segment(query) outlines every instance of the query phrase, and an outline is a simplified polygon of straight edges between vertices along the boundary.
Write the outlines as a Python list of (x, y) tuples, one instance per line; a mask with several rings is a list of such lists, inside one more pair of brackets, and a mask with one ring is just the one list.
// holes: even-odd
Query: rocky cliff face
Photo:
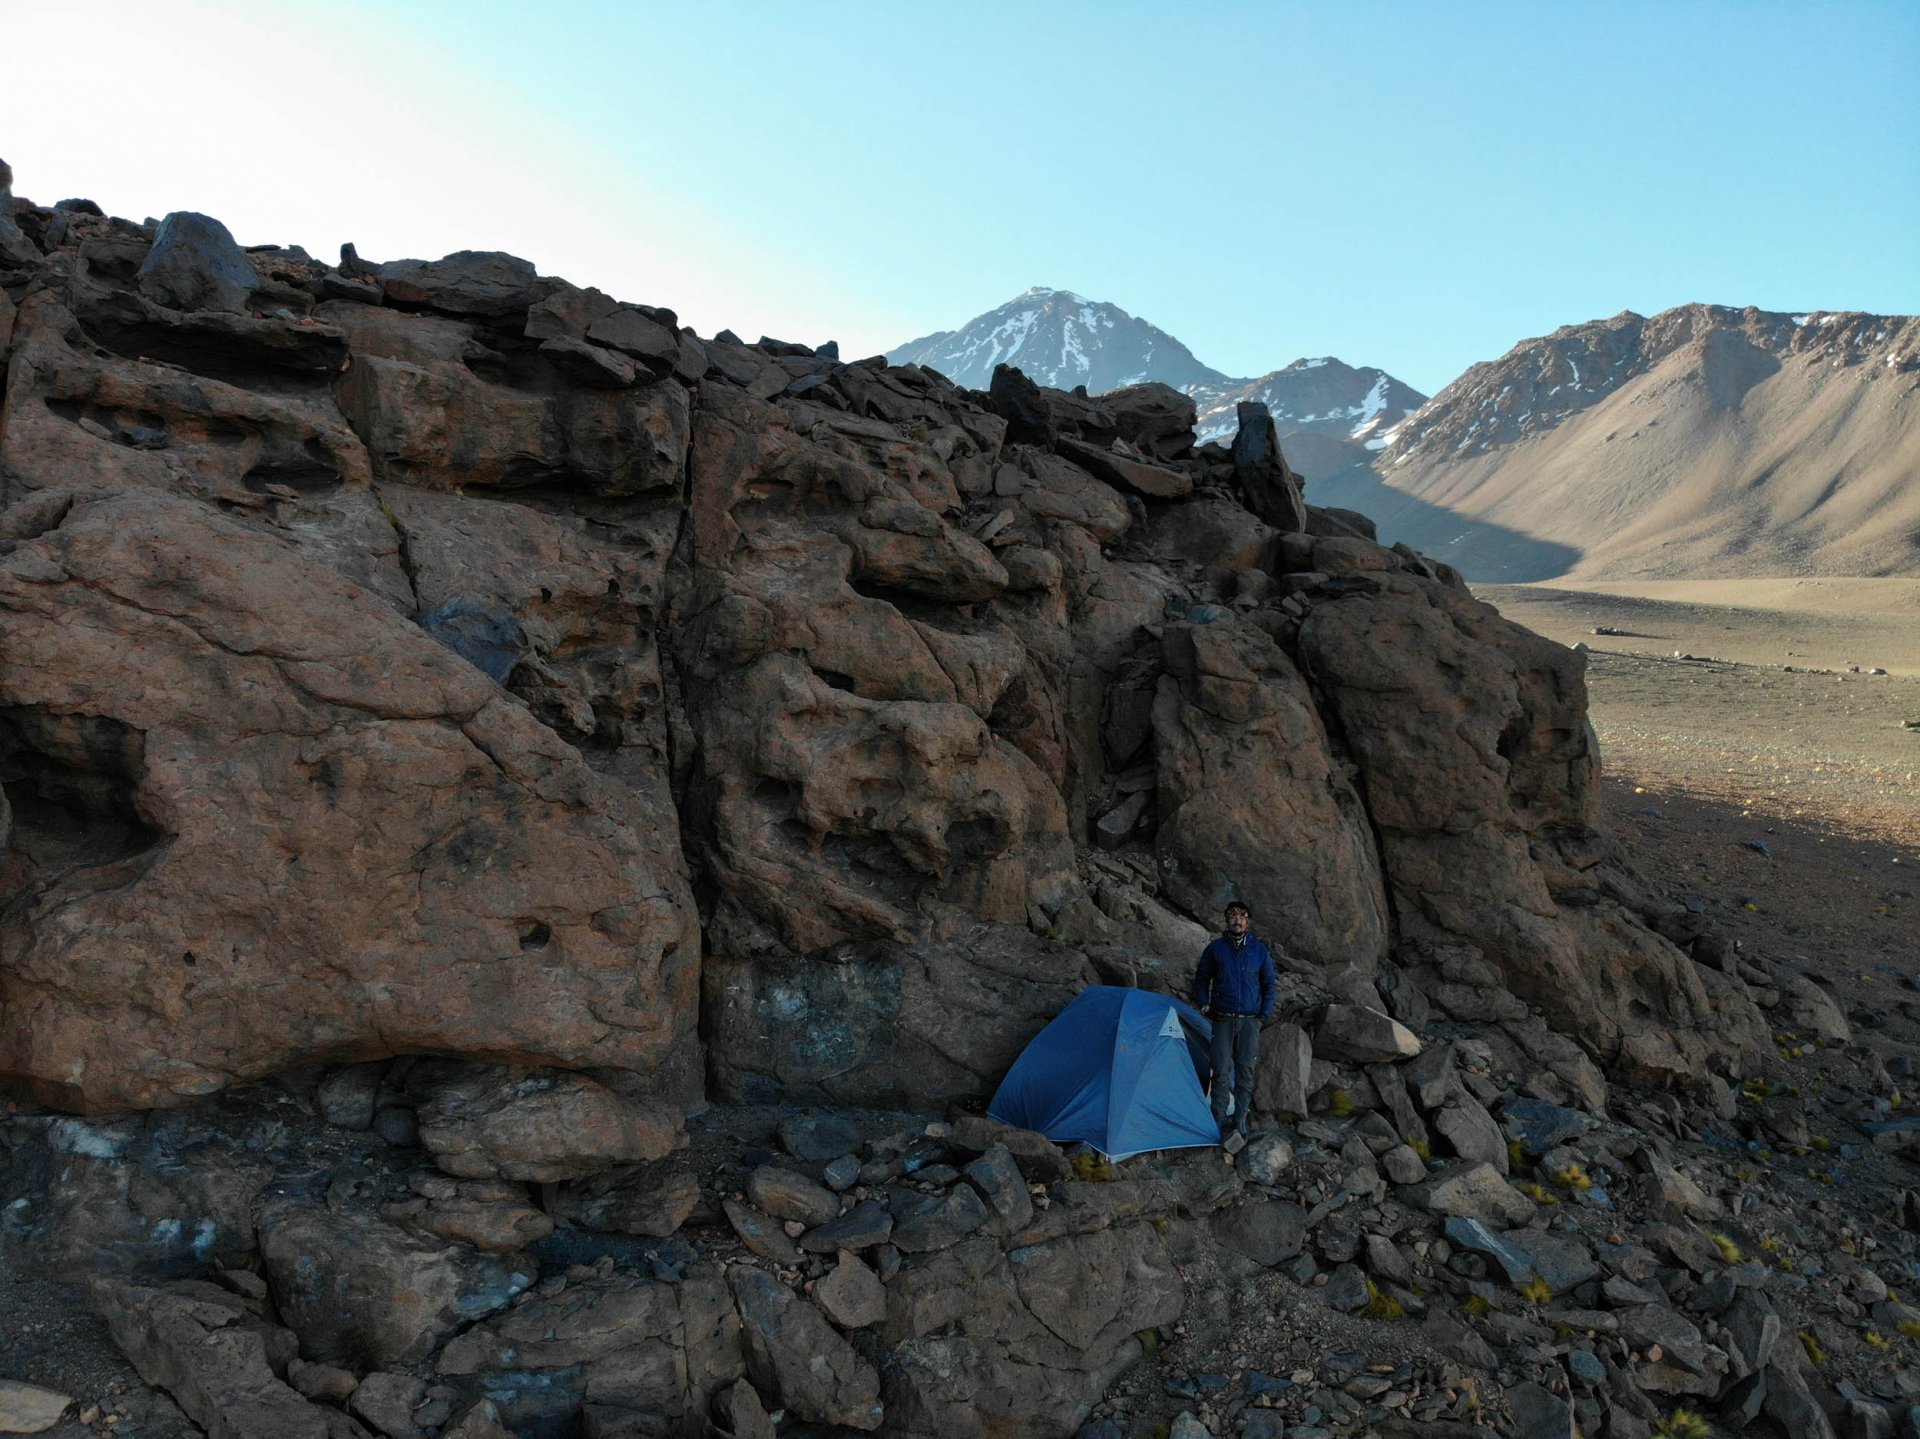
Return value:
[(1178, 982), (1223, 901), (1241, 896), (1301, 961), (1373, 977), (1472, 951), (1605, 1063), (1680, 1079), (1764, 1036), (1739, 985), (1654, 933), (1662, 915), (1596, 825), (1580, 659), (1473, 602), (1450, 573), (1305, 504), (1262, 410), (1243, 406), (1235, 449), (1194, 445), (1192, 401), (1160, 385), (1078, 400), (1000, 371), (991, 394), (961, 390), (931, 371), (691, 334), (667, 311), (578, 289), (503, 254), (328, 266), (290, 249), (239, 250), (216, 222), (179, 214), (155, 227), (15, 202), (6, 243), (6, 388), (0, 435), (0, 733), (7, 841), (0, 932), (0, 1071), (16, 1091), (79, 1111), (165, 1105), (292, 1066), (417, 1052), (593, 1071), (630, 1095), (843, 1098), (912, 1105), (986, 1091), (1043, 1019), (1096, 974)]

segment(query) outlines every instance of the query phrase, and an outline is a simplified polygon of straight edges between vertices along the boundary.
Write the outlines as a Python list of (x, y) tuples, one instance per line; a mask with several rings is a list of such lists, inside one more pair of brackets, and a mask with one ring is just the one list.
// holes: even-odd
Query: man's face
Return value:
[(1246, 934), (1250, 927), (1250, 917), (1246, 910), (1234, 909), (1227, 912), (1225, 917), (1227, 934), (1237, 937)]

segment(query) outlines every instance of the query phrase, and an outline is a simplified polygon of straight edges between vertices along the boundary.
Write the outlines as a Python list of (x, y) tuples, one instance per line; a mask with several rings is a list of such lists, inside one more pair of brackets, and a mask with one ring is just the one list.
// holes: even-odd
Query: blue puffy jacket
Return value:
[(1240, 943), (1224, 935), (1213, 940), (1201, 954), (1194, 981), (1194, 1005), (1204, 1011), (1210, 1007), (1225, 1011), (1258, 1015), (1264, 1023), (1272, 1020), (1276, 1007), (1276, 982), (1274, 961), (1266, 945), (1251, 930)]

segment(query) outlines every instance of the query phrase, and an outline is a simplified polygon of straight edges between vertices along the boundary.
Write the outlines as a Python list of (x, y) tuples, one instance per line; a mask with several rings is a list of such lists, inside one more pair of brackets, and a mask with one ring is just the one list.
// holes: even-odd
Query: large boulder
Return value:
[(136, 273), (135, 282), (141, 293), (159, 304), (176, 310), (245, 312), (250, 295), (259, 287), (259, 276), (226, 226), (215, 218), (192, 212), (175, 212), (165, 217), (155, 232), (153, 244)]
[(552, 1182), (583, 1177), (607, 1169), (661, 1158), (676, 1146), (678, 1114), (659, 1103), (627, 1098), (581, 1074), (482, 1069), (437, 1085), (419, 1112), (419, 1138), (442, 1171), (465, 1178)]
[(1685, 1080), (1697, 1075), (1712, 1055), (1759, 1048), (1767, 1039), (1759, 1014), (1745, 994), (1694, 964), (1616, 898), (1638, 887), (1599, 828), (1598, 755), (1587, 721), (1583, 657), (1502, 619), (1492, 608), (1445, 584), (1401, 574), (1378, 574), (1339, 598), (1315, 604), (1299, 630), (1300, 651), (1354, 757), (1401, 937), (1413, 941), (1467, 941), (1484, 953), (1508, 988), (1600, 1054), (1649, 1076)]
[(297, 1335), (304, 1359), (358, 1369), (404, 1367), (422, 1362), (462, 1327), (507, 1305), (534, 1281), (534, 1269), (496, 1256), (414, 1234), (365, 1211), (335, 1211), (289, 1198), (263, 1204), (259, 1221), (261, 1254), (278, 1311)]
[(1268, 635), (1248, 622), (1168, 625), (1162, 645), (1166, 670), (1152, 708), (1161, 822), (1154, 842), (1168, 891), (1189, 913), (1213, 917), (1233, 898), (1248, 902), (1264, 935), (1313, 961), (1371, 969), (1386, 953), (1388, 918), (1378, 859), (1365, 810), (1333, 748), (1300, 671)]
[(212, 1439), (367, 1439), (367, 1431), (343, 1414), (312, 1403), (284, 1381), (288, 1366), (295, 1356), (295, 1338), (289, 1331), (264, 1321), (237, 1296), (201, 1281), (150, 1287), (104, 1277), (93, 1281), (88, 1301), (146, 1383), (166, 1391)]
[(652, 1069), (693, 1026), (698, 937), (673, 814), (604, 779), (492, 683), (353, 584), (207, 509), (160, 495), (130, 495), (75, 505), (61, 523), (0, 559), (0, 607), (9, 639), (0, 679), (0, 738), (14, 776), (13, 875), (33, 896), (1, 919), (0, 1006), (33, 1021), (0, 1027), (0, 1070), (47, 1100), (80, 1110), (166, 1104), (306, 1059), (441, 1049), (523, 1062)]

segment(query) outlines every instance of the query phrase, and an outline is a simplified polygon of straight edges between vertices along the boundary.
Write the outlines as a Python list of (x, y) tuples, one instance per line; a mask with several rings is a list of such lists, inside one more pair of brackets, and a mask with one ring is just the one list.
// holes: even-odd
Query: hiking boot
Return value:
[(1236, 1128), (1227, 1131), (1222, 1139), (1222, 1146), (1229, 1155), (1235, 1155), (1243, 1148), (1246, 1142), (1246, 1136)]

